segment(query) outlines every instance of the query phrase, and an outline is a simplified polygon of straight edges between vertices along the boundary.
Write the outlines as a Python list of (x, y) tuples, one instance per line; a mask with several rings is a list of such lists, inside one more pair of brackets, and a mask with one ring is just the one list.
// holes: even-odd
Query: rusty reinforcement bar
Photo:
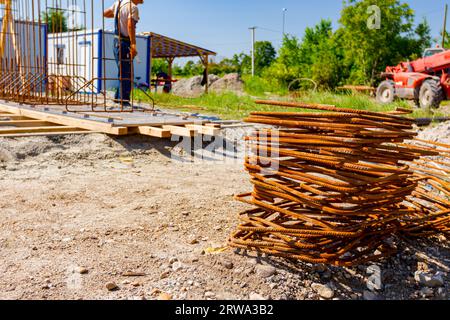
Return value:
[(240, 215), (241, 224), (230, 238), (230, 246), (308, 262), (347, 266), (363, 263), (388, 256), (396, 251), (392, 241), (398, 237), (428, 237), (439, 233), (448, 234), (450, 223), (450, 146), (415, 139), (416, 133), (412, 130), (414, 120), (396, 115), (318, 105), (264, 101), (259, 101), (264, 104), (308, 109), (321, 112), (252, 112), (246, 122), (268, 125), (267, 129), (260, 129), (246, 138), (251, 153), (246, 157), (245, 166), (250, 175), (253, 191), (235, 198), (254, 207)]
[[(115, 107), (114, 111), (125, 112), (133, 111), (133, 101), (123, 100), (114, 101), (107, 96), (107, 84), (111, 87), (111, 82), (117, 82), (121, 87), (126, 80), (134, 83), (133, 67), (131, 67), (131, 76), (126, 76), (114, 70), (112, 78), (110, 68), (118, 68), (113, 55), (113, 44), (110, 39), (106, 41), (105, 33), (98, 30), (106, 30), (106, 22), (102, 12), (115, 1), (107, 0), (0, 0), (0, 99), (32, 105), (65, 105), (68, 111), (82, 111), (91, 110), (95, 112), (111, 112), (111, 107)], [(119, 59), (124, 63), (131, 60), (130, 56), (122, 57), (122, 42), (119, 34)], [(108, 28), (114, 25), (111, 18)], [(123, 5), (133, 6), (130, 1)]]

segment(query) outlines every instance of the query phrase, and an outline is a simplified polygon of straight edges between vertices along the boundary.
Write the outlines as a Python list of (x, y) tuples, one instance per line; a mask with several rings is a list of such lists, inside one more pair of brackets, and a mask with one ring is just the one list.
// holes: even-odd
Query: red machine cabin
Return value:
[(427, 108), (439, 108), (442, 101), (450, 97), (450, 81), (449, 77), (450, 69), (450, 50), (447, 51), (441, 48), (432, 48), (425, 51), (423, 58), (410, 62), (403, 62), (394, 67), (387, 67), (386, 72), (382, 74), (382, 78), (387, 79), (379, 85), (377, 92), (377, 100), (381, 103), (392, 103), (396, 97), (403, 99), (408, 99), (413, 100), (418, 107)]

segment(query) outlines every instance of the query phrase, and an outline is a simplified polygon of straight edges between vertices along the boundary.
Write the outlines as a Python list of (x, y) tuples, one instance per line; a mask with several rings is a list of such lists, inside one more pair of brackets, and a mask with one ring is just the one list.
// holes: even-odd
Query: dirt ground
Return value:
[[(251, 190), (249, 180), (240, 160), (224, 162), (194, 161), (173, 142), (141, 137), (114, 138), (99, 134), (77, 136), (0, 139), (0, 299), (156, 299), (170, 296), (174, 299), (320, 299), (327, 295), (317, 289), (321, 283), (333, 293), (327, 298), (342, 299), (444, 299), (448, 298), (450, 263), (449, 241), (444, 238), (399, 245), (402, 253), (377, 264), (382, 270), (383, 290), (371, 292), (367, 287), (369, 265), (352, 268), (325, 267), (263, 256), (259, 258), (229, 249), (224, 250), (229, 235), (238, 225), (238, 213), (249, 207), (233, 200), (233, 195)], [(413, 280), (416, 270), (443, 271), (445, 284), (435, 288), (427, 288)], [(171, 151), (185, 161), (171, 160)], [(106, 286), (118, 287), (110, 292)]]

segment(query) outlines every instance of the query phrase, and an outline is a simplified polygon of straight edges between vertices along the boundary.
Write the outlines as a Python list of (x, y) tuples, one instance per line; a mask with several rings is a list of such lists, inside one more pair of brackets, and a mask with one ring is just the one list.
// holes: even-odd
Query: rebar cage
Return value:
[[(113, 78), (106, 76), (107, 61), (116, 59), (105, 56), (105, 50), (113, 51), (113, 47), (106, 47), (105, 32), (94, 33), (95, 29), (105, 30), (105, 20), (103, 13), (106, 7), (105, 0), (0, 0), (0, 99), (34, 105), (44, 104), (63, 105), (70, 111), (85, 110), (87, 106), (91, 111), (104, 112), (120, 111), (125, 112), (133, 110), (133, 102), (120, 99), (113, 101), (107, 93), (107, 82), (116, 81), (121, 87), (125, 81), (130, 81), (133, 86), (133, 64), (130, 57), (119, 57), (119, 61), (131, 63), (131, 76), (125, 79), (120, 72)], [(122, 44), (119, 31), (119, 46)], [(99, 35), (104, 39), (95, 39)], [(126, 5), (133, 5), (130, 0)], [(96, 73), (101, 68), (104, 72)]]

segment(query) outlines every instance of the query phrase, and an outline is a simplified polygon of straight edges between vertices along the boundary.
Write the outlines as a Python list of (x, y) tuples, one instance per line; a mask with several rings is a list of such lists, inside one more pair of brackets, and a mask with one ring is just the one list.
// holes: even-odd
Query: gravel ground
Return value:
[[(227, 237), (238, 225), (237, 213), (249, 207), (233, 200), (233, 195), (251, 190), (249, 180), (240, 160), (232, 158), (232, 152), (223, 152), (226, 161), (199, 161), (182, 150), (176, 143), (140, 137), (114, 138), (98, 134), (78, 136), (0, 139), (0, 209), (2, 213), (0, 228), (0, 299), (299, 299), (446, 299), (449, 295), (450, 249), (448, 240), (443, 237), (412, 243), (401, 242), (398, 255), (379, 263), (350, 268), (328, 267), (263, 256), (259, 257), (226, 248)], [(242, 137), (249, 129), (228, 129), (229, 136)]]

